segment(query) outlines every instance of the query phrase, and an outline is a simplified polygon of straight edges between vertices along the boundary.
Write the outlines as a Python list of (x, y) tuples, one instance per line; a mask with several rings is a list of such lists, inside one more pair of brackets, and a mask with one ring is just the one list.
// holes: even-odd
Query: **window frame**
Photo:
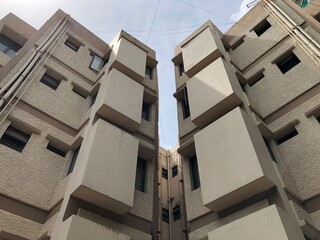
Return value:
[(22, 47), (22, 46), (4, 34), (0, 32), (0, 51), (9, 56), (10, 57), (14, 57), (17, 53)]
[[(14, 127), (11, 125), (9, 125), (5, 132), (3, 134), (0, 139), (0, 143), (3, 145), (4, 145), (21, 153), (23, 151), (27, 144), (31, 136), (31, 134), (25, 132), (19, 129)], [(20, 143), (15, 143), (12, 139), (19, 142)], [(18, 139), (17, 137), (18, 135)]]
[(178, 220), (181, 218), (181, 208), (179, 204), (178, 204), (173, 208), (172, 213), (173, 217), (173, 221), (177, 221)]
[(81, 45), (78, 45), (74, 43), (68, 38), (64, 43), (65, 45), (71, 49), (76, 52), (78, 52), (79, 49)]
[(176, 165), (172, 167), (172, 178), (173, 178), (178, 175), (178, 171), (179, 173), (178, 169), (178, 165)]
[[(89, 66), (90, 69), (96, 72), (100, 72), (100, 70), (104, 67), (107, 62), (107, 61), (98, 55), (94, 53), (91, 53), (92, 59)], [(100, 62), (97, 68), (92, 67), (94, 62), (95, 62), (95, 58), (96, 59), (100, 60)]]
[(272, 27), (271, 23), (266, 19), (268, 18), (266, 18), (264, 19), (260, 22), (252, 29), (259, 38), (261, 36)]
[(166, 179), (167, 181), (168, 179), (168, 170), (166, 168), (162, 167), (162, 178)]
[[(54, 90), (57, 90), (60, 85), (61, 81), (62, 80), (58, 80), (46, 72), (41, 78), (40, 81), (41, 83)], [(52, 84), (52, 82), (56, 83), (57, 84)]]
[(276, 60), (274, 62), (277, 66), (279, 70), (280, 70), (282, 74), (285, 74), (295, 67), (301, 63), (301, 61), (293, 51), (292, 50), (287, 52), (282, 55)]
[(162, 215), (161, 213), (162, 218), (161, 216), (162, 221), (169, 224), (170, 222), (170, 217), (169, 210), (163, 207), (162, 208)]

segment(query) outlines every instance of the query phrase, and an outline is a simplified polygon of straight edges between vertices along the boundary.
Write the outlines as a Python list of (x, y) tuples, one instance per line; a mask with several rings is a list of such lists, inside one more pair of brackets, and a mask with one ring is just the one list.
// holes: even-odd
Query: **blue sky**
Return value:
[[(175, 85), (173, 65), (171, 61), (173, 54), (173, 49), (177, 45), (191, 33), (209, 19), (223, 32), (227, 31), (247, 10), (246, 4), (252, 0), (226, 0), (222, 1), (214, 0), (159, 0), (125, 0), (19, 0), (0, 0), (1, 4), (0, 14), (0, 18), (11, 12), (38, 29), (57, 9), (61, 9), (69, 14), (75, 19), (98, 36), (108, 43), (119, 30), (123, 29), (144, 43), (146, 43), (157, 52), (159, 88), (160, 92), (160, 112), (159, 125), (160, 145), (165, 148), (168, 149), (174, 146), (178, 143), (178, 134), (176, 108), (176, 102), (173, 96), (175, 89)], [(157, 14), (155, 15), (157, 7), (158, 6)], [(151, 34), (149, 35), (152, 26)]]

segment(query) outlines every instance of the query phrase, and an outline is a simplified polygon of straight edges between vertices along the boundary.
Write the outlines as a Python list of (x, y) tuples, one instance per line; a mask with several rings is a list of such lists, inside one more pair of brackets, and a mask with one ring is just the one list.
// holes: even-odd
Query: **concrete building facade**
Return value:
[(0, 192), (0, 240), (40, 239), (71, 240), (88, 239), (92, 240), (109, 239), (151, 239), (156, 237), (158, 223), (158, 180), (157, 176), (158, 148), (158, 104), (157, 61), (154, 51), (122, 30), (108, 45), (62, 11), (58, 10), (38, 31), (12, 14), (7, 15), (0, 22), (0, 117), (0, 167), (1, 171)]
[(320, 219), (320, 175), (320, 128), (319, 124), (320, 108), (320, 80), (319, 71), (320, 44), (319, 1), (314, 1), (306, 9), (300, 9), (297, 4), (289, 0), (263, 0), (254, 7), (230, 29), (224, 35), (209, 21), (202, 26), (175, 48), (173, 62), (175, 67), (176, 91), (174, 95), (177, 100), (180, 144), (178, 151), (182, 155), (183, 177), (187, 228), (189, 232), (187, 239), (194, 240), (207, 239), (211, 240), (218, 239), (230, 240), (241, 239), (320, 239)]

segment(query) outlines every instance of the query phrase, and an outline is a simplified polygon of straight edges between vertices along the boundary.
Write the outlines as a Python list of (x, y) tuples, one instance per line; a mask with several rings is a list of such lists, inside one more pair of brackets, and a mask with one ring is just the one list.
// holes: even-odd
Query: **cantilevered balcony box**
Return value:
[(130, 237), (122, 233), (113, 230), (104, 226), (83, 218), (76, 215), (72, 215), (71, 217), (67, 219), (63, 224), (62, 222), (61, 228), (59, 232), (59, 240), (86, 240), (84, 239), (93, 240), (130, 240)]
[(237, 204), (244, 200), (269, 189), (274, 185), (271, 179), (274, 179), (275, 173), (272, 161), (265, 146), (261, 135), (256, 127), (251, 121), (247, 115), (241, 108), (237, 107), (202, 130), (194, 135), (195, 145), (202, 191), (203, 204), (214, 211), (218, 212)]
[(209, 27), (208, 27), (199, 33), (189, 41), (182, 46), (182, 54), (185, 72), (187, 76), (191, 77), (205, 67), (210, 63), (223, 55), (224, 48), (221, 40), (221, 36), (219, 34)]
[(187, 87), (190, 110), (191, 121), (201, 128), (207, 125), (242, 103), (241, 97), (242, 91), (235, 74), (229, 65), (225, 61), (222, 57), (217, 59), (187, 81)]
[(80, 151), (71, 181), (73, 191), (72, 195), (76, 197), (119, 214), (125, 214), (129, 209), (133, 207), (136, 169), (138, 154), (139, 140), (122, 130), (99, 118), (89, 131), (90, 131), (85, 137), (83, 146), (86, 147)]
[(147, 57), (147, 52), (140, 48), (136, 45), (126, 39), (122, 37), (113, 46), (111, 55), (109, 61), (113, 63), (111, 63), (111, 68), (115, 68), (117, 69), (131, 78), (141, 83), (145, 78), (145, 74)]
[(255, 239), (264, 240), (297, 240), (304, 239), (302, 233), (290, 223), (290, 220), (284, 211), (275, 205), (272, 205), (267, 207), (230, 223), (220, 227), (208, 233), (208, 239), (211, 240), (221, 239), (228, 240), (257, 240)]
[(97, 114), (106, 120), (121, 126), (126, 129), (130, 131), (134, 131), (138, 128), (141, 123), (141, 117), (143, 97), (143, 93), (144, 89), (142, 85), (133, 80), (124, 74), (113, 68), (108, 74), (102, 77), (101, 84), (95, 105), (97, 105)]

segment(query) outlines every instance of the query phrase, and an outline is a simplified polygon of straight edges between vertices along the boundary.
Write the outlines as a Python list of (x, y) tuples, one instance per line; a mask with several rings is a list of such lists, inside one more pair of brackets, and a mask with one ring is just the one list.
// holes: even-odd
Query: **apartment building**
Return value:
[(134, 239), (139, 240), (156, 238), (158, 227), (158, 136), (158, 101), (157, 64), (156, 56), (154, 51), (124, 31), (119, 32), (108, 45), (65, 13), (59, 9), (38, 31), (11, 13), (0, 20), (0, 166), (1, 177), (0, 186), (0, 240), (45, 239), (63, 240), (96, 239)]
[(188, 237), (181, 233), (181, 239), (200, 240), (212, 240), (221, 239), (228, 240), (313, 239), (320, 239), (320, 163), (320, 77), (319, 73), (320, 57), (320, 1), (312, 1), (310, 5), (303, 9), (291, 0), (264, 0), (259, 2), (242, 18), (224, 34), (212, 23), (208, 21), (183, 41), (175, 48), (173, 60), (175, 68), (176, 91), (174, 95), (177, 100), (180, 146), (178, 150), (182, 157), (183, 179), (186, 215), (184, 228), (188, 228)]

